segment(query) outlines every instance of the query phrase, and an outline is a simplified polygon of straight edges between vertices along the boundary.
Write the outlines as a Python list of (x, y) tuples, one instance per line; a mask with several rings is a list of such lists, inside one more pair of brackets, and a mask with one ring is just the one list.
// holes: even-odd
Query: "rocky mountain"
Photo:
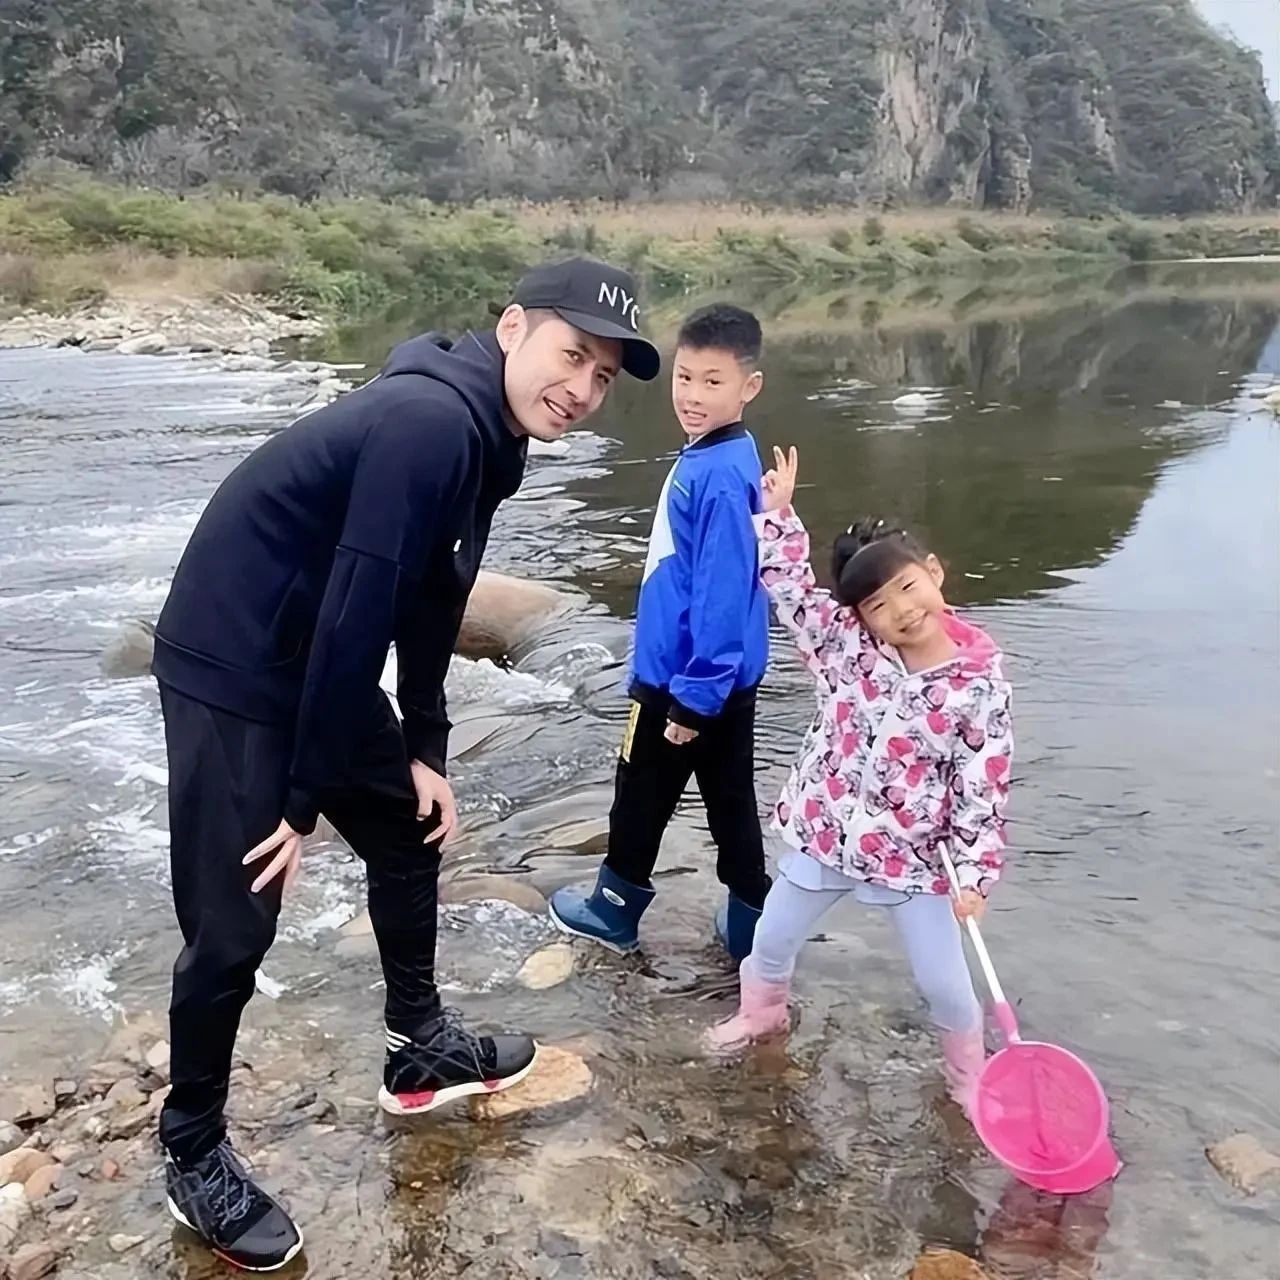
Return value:
[(1248, 210), (1273, 203), (1280, 178), (1280, 145), (1257, 59), (1202, 22), (1188, 0), (216, 0), (6, 0), (0, 11), (0, 181), (51, 158), (136, 182), (182, 190), (210, 183), (298, 195), (423, 194), (439, 199), (661, 196), (795, 202), (950, 203), (976, 207), (1191, 213), (1217, 209)]

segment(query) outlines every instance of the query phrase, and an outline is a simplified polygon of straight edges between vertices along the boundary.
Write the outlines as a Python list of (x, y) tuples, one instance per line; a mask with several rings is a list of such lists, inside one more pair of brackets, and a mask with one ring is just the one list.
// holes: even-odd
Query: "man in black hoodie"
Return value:
[[(527, 1075), (537, 1050), (528, 1035), (477, 1036), (441, 1005), (434, 978), (439, 847), (457, 820), (445, 769), (448, 729), (443, 682), (496, 508), (522, 481), (528, 437), (554, 441), (600, 407), (620, 370), (647, 381), (658, 373), (659, 353), (639, 332), (635, 284), (626, 273), (589, 259), (539, 267), (523, 279), (493, 332), (450, 341), (428, 334), (402, 344), (373, 381), (281, 431), (234, 470), (210, 500), (183, 555), (157, 626), (154, 665), (166, 727), (173, 887), (184, 946), (175, 967), (171, 1007), (172, 1089), (160, 1117), (170, 1211), (228, 1260), (256, 1271), (280, 1268), (300, 1250), (301, 1235), (285, 1210), (250, 1179), (228, 1145), (223, 1115), (239, 1019), (274, 935), (282, 894), (297, 873), (303, 842), (322, 812), (367, 865), (369, 910), (386, 982), (386, 1057), (379, 1103), (395, 1115), (419, 1114), (456, 1098), (511, 1086)], [(397, 653), (399, 721), (378, 682), (392, 642)]]

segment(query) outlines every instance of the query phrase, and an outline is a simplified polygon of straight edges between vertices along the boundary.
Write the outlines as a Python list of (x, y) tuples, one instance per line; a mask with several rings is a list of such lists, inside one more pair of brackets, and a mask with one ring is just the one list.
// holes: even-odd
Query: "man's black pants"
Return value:
[[(161, 1116), (161, 1140), (178, 1159), (196, 1159), (225, 1137), (224, 1118), (233, 1050), (242, 1012), (255, 988), (255, 974), (274, 939), (283, 886), (280, 875), (255, 895), (249, 887), (267, 862), (243, 865), (244, 855), (277, 828), (283, 814), (293, 748), (291, 727), (251, 722), (193, 700), (162, 684), (160, 690), (168, 753), (172, 880), (177, 915), (185, 944), (175, 965), (170, 1015), (172, 1089)], [(439, 846), (422, 843), (439, 814), (425, 824), (417, 820), (417, 802), (400, 728), (388, 699), (380, 695), (365, 732), (353, 726), (361, 741), (354, 784), (322, 794), (321, 811), (367, 865), (369, 911), (386, 981), (386, 1019), (390, 1029), (409, 1035), (440, 1012), (434, 977)]]
[(667, 714), (661, 707), (633, 702), (616, 774), (606, 865), (619, 877), (637, 886), (649, 886), (664, 832), (691, 777), (695, 777), (705, 805), (711, 836), (717, 848), (717, 876), (724, 885), (748, 906), (761, 908), (769, 887), (754, 782), (755, 693), (739, 693), (719, 716), (702, 729), (693, 741), (679, 746), (666, 740)]

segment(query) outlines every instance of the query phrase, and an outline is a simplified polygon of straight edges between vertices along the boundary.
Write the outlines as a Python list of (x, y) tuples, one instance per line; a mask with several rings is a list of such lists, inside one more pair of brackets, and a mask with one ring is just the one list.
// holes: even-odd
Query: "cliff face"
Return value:
[(944, 202), (977, 207), (1190, 212), (1253, 209), (1274, 199), (1280, 156), (1257, 61), (1205, 26), (1183, 0), (697, 0), (309, 0), (9, 0), (0, 23), (0, 181), (46, 154), (158, 186), (188, 187), (214, 180), (300, 194), (421, 192), (438, 198), (661, 195), (860, 202)]

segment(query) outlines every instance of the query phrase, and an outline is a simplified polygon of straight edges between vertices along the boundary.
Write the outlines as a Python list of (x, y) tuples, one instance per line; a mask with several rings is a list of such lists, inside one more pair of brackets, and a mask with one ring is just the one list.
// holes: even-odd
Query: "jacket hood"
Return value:
[(943, 628), (958, 650), (953, 660), (961, 663), (966, 671), (978, 674), (986, 674), (999, 677), (1001, 673), (1001, 651), (995, 642), (985, 630), (962, 619), (950, 610), (943, 615)]
[(518, 455), (523, 465), (527, 442), (525, 437), (514, 434), (507, 424), (503, 379), (504, 359), (495, 334), (491, 331), (478, 335), (470, 331), (456, 342), (440, 332), (428, 332), (405, 341), (392, 350), (379, 376), (390, 377), (409, 375), (425, 376), (453, 387), (467, 403), (486, 440), (504, 458)]

